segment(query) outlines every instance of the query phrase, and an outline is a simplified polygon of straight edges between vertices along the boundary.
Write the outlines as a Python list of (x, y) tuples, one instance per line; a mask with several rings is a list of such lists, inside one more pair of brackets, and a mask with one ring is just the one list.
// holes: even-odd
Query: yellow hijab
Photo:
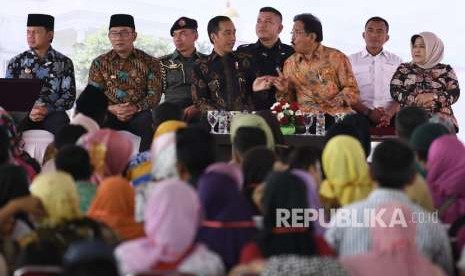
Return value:
[(79, 196), (74, 181), (71, 176), (63, 172), (57, 171), (40, 174), (35, 178), (30, 187), (31, 194), (38, 197), (41, 201), (47, 214), (45, 218), (40, 222), (46, 225), (53, 227), (65, 221), (80, 218), (81, 214), (79, 206)]
[(267, 148), (274, 150), (275, 148), (275, 143), (273, 135), (270, 127), (265, 120), (261, 116), (253, 114), (240, 114), (235, 116), (231, 124), (231, 142), (233, 141), (238, 129), (241, 127), (255, 127), (263, 130), (266, 136), (267, 142)]
[(178, 130), (179, 129), (187, 127), (187, 125), (185, 122), (176, 120), (168, 120), (159, 125), (154, 135), (153, 140), (154, 140), (159, 136), (166, 133), (170, 132), (174, 132)]
[(368, 166), (363, 149), (359, 141), (352, 137), (345, 135), (339, 135), (329, 140), (323, 151), (322, 162), (326, 178), (323, 182), (320, 189), (320, 195), (324, 201), (334, 201), (343, 206), (362, 199), (366, 198), (373, 188), (373, 182), (370, 176)]

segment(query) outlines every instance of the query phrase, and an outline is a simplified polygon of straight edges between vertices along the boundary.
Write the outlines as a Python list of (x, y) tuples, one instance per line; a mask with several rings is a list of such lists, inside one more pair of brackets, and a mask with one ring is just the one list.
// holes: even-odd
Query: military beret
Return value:
[(173, 36), (174, 31), (181, 29), (190, 29), (197, 30), (198, 25), (196, 20), (186, 17), (182, 17), (175, 21), (175, 22), (171, 28), (170, 31), (170, 35)]

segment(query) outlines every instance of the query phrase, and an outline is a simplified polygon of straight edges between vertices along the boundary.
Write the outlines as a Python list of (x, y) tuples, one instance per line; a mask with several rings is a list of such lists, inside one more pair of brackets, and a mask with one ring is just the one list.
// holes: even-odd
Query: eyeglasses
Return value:
[(115, 39), (119, 37), (123, 38), (127, 38), (131, 35), (132, 35), (133, 32), (131, 31), (123, 31), (119, 32), (110, 32), (109, 35), (110, 38)]
[(294, 36), (302, 36), (308, 34), (304, 31), (291, 31), (290, 34)]

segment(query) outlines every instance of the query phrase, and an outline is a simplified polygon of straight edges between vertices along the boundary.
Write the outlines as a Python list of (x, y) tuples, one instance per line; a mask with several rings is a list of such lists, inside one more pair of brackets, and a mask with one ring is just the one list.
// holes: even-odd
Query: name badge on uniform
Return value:
[(51, 64), (53, 62), (50, 61), (48, 62), (47, 62), (43, 65), (47, 66)]
[(239, 68), (239, 64), (236, 60), (235, 65), (235, 69), (238, 70)]
[(27, 68), (23, 71), (27, 74), (30, 74), (31, 73), (31, 69), (29, 68)]
[(112, 79), (116, 79), (116, 76), (115, 75), (111, 75), (110, 78)]

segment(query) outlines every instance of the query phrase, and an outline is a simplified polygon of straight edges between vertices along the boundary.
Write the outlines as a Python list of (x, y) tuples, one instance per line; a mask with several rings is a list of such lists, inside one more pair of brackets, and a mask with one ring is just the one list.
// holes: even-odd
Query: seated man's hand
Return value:
[(123, 103), (125, 104), (120, 104), (110, 105), (108, 108), (109, 112), (116, 116), (119, 121), (126, 122), (130, 120), (133, 116), (134, 114), (138, 112), (138, 108), (134, 105), (130, 103)]
[(44, 119), (48, 113), (48, 110), (46, 106), (41, 104), (37, 104), (35, 105), (34, 105), (29, 115), (29, 118), (34, 122), (39, 122), (43, 120), (45, 120)]
[(273, 84), (273, 82), (276, 77), (267, 75), (265, 76), (257, 77), (253, 83), (253, 91), (256, 92), (270, 89)]
[(368, 116), (368, 117), (373, 123), (378, 124), (380, 123), (382, 118), (385, 114), (384, 109), (382, 108), (375, 108), (371, 110)]

